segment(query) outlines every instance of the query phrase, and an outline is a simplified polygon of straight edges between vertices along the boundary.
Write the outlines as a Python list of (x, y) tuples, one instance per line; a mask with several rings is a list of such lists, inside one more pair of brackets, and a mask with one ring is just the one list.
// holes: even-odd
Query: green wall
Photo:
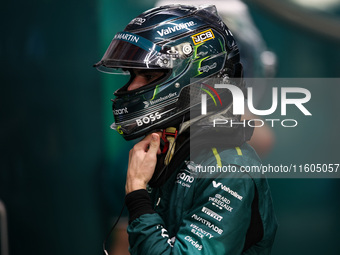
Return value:
[(97, 4), (93, 1), (50, 1), (46, 0), (28, 1), (2, 1), (0, 18), (1, 34), (0, 40), (1, 76), (1, 112), (0, 197), (7, 207), (10, 250), (10, 254), (93, 254), (100, 253), (104, 225), (98, 173), (103, 165), (103, 114), (101, 110), (102, 94), (99, 76), (91, 67), (99, 55)]
[[(46, 254), (57, 255), (80, 254), (100, 254), (102, 241), (123, 202), (127, 153), (131, 144), (126, 142), (108, 127), (112, 121), (111, 102), (112, 94), (120, 85), (123, 79), (99, 73), (92, 66), (103, 54), (115, 33), (121, 30), (137, 14), (153, 6), (154, 1), (107, 1), (59, 1), (39, 0), (30, 2), (20, 0), (2, 3), (0, 18), (1, 22), (0, 53), (1, 109), (0, 198), (7, 206), (10, 249), (10, 254)], [(272, 254), (339, 254), (338, 246), (340, 221), (337, 216), (340, 212), (338, 195), (340, 190), (339, 180), (312, 180), (270, 179), (272, 192), (280, 226)], [(278, 77), (339, 77), (340, 42), (324, 38), (276, 18), (252, 4), (251, 12), (268, 45), (278, 56)], [(275, 147), (265, 161), (279, 163), (283, 161), (312, 159), (316, 157), (331, 163), (338, 163), (339, 120), (336, 105), (331, 102), (337, 99), (339, 88), (335, 87), (333, 92), (318, 89), (324, 101), (313, 106), (329, 125), (319, 125), (315, 129), (299, 130), (290, 137), (281, 129), (275, 129), (276, 141)], [(333, 113), (325, 113), (332, 107)]]
[[(340, 250), (338, 243), (340, 236), (338, 229), (340, 225), (339, 215), (340, 211), (339, 195), (340, 191), (340, 179), (270, 179), (269, 182), (271, 186), (279, 227), (276, 240), (273, 249), (273, 255), (290, 254), (339, 254)], [(337, 112), (340, 108), (338, 96), (340, 92), (340, 86), (330, 86), (325, 79), (323, 84), (305, 86), (312, 92), (312, 99), (307, 105), (314, 115), (310, 118), (295, 117), (301, 120), (299, 127), (292, 130), (278, 127), (274, 129), (276, 140), (273, 150), (263, 162), (277, 165), (295, 163), (299, 164), (312, 163), (339, 163), (340, 119)], [(250, 9), (255, 21), (261, 32), (269, 48), (278, 55), (278, 77), (289, 78), (340, 78), (340, 42), (304, 29), (267, 12), (252, 3)], [(334, 14), (338, 17), (337, 21), (340, 25), (340, 15), (334, 9)]]

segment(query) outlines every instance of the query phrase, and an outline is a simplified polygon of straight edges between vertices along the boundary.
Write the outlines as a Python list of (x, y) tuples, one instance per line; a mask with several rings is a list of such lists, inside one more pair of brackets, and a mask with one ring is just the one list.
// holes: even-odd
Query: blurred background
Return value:
[[(1, 90), (0, 161), (0, 204), (1, 254), (55, 255), (85, 255), (102, 254), (102, 242), (123, 205), (126, 166), (131, 142), (127, 143), (109, 127), (113, 120), (110, 101), (112, 94), (122, 83), (124, 78), (100, 73), (91, 66), (101, 58), (115, 33), (124, 29), (125, 25), (138, 14), (156, 4), (154, 0), (134, 1), (130, 0), (64, 1), (37, 0), (32, 1), (17, 0), (1, 2), (0, 73)], [(251, 17), (261, 36), (264, 56), (255, 56), (248, 65), (255, 66), (260, 59), (266, 73), (259, 73), (258, 77), (307, 78), (340, 78), (340, 0), (249, 0), (244, 2)], [(339, 240), (340, 214), (340, 179), (269, 179), (279, 224), (277, 236), (272, 253), (276, 255), (287, 254), (340, 254)], [(264, 162), (275, 164), (306, 163), (339, 163), (340, 120), (338, 112), (340, 87), (336, 86), (311, 86), (312, 98), (309, 105), (314, 117), (307, 120), (308, 128), (302, 124), (294, 129), (274, 128), (275, 143), (271, 151), (263, 158)], [(229, 0), (220, 0), (219, 5), (228, 4)]]

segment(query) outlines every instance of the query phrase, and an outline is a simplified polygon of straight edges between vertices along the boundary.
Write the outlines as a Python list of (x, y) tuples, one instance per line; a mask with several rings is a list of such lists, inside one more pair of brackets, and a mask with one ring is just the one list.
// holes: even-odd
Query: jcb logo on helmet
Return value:
[(151, 114), (140, 119), (138, 119), (136, 120), (137, 126), (141, 126), (145, 124), (149, 124), (149, 123), (159, 119), (162, 117), (160, 113), (159, 112), (155, 112), (157, 113)]
[(204, 31), (199, 33), (192, 36), (192, 39), (195, 45), (196, 45), (203, 42), (207, 41), (211, 39), (214, 39), (215, 37), (211, 29)]

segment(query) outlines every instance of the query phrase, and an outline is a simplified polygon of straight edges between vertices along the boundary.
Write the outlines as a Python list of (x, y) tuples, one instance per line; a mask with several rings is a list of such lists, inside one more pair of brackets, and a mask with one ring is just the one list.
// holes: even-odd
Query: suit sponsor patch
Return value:
[(230, 194), (239, 200), (242, 201), (243, 197), (236, 192), (232, 190), (228, 187), (224, 185), (220, 182), (213, 181), (212, 184), (214, 188), (219, 188), (219, 187), (226, 192)]
[(204, 207), (202, 208), (202, 212), (203, 212), (213, 218), (219, 221), (220, 221), (224, 218), (223, 217), (211, 210), (209, 208)]
[(204, 218), (201, 217), (195, 214), (194, 213), (191, 217), (197, 221), (200, 222), (208, 227), (220, 235), (223, 233), (223, 229), (222, 229), (217, 226), (213, 224), (209, 221)]

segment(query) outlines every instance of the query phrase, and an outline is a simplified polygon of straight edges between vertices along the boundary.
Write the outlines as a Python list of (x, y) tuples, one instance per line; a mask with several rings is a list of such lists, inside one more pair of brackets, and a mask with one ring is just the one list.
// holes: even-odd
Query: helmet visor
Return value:
[(132, 33), (126, 32), (121, 32), (116, 34), (104, 55), (102, 59), (95, 66), (101, 71), (113, 73), (119, 73), (118, 67), (124, 69), (130, 68), (151, 69), (169, 69), (173, 67), (172, 55), (166, 54), (167, 50), (140, 36)]

